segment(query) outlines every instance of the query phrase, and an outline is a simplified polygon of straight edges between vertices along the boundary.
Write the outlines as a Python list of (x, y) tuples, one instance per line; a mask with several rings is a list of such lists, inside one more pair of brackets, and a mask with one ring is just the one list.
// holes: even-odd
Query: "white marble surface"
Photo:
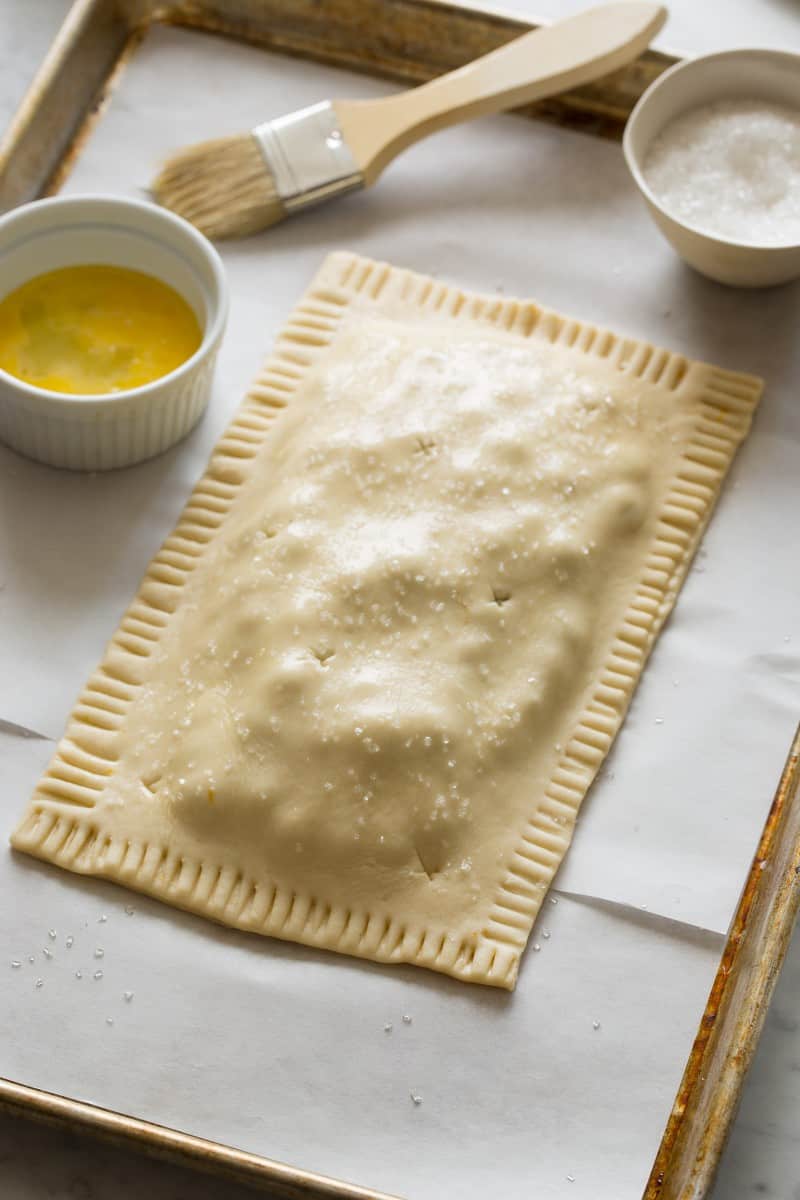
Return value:
[[(714, 1200), (800, 1200), (800, 935), (798, 931), (789, 952), (714, 1193)], [(0, 1196), (13, 1200), (136, 1200), (145, 1195), (154, 1200), (237, 1200), (253, 1194), (249, 1190), (99, 1145), (80, 1138), (0, 1116)], [(792, 0), (708, 0), (673, 0), (671, 20), (662, 44), (693, 52), (746, 44), (779, 45), (800, 50), (800, 7)], [(0, 0), (0, 126), (6, 122), (68, 6), (67, 0)], [(508, 0), (493, 7), (556, 16), (583, 6), (584, 0)]]

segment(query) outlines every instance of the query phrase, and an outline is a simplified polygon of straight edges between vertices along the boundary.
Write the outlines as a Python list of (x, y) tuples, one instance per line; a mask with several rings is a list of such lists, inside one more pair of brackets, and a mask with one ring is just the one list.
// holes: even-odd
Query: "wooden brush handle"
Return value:
[(396, 155), (431, 132), (474, 117), (492, 114), (579, 86), (619, 68), (640, 54), (665, 22), (666, 8), (646, 0), (622, 0), (593, 8), (552, 25), (529, 32), (481, 58), (412, 90), (375, 100), (333, 102), (344, 137), (364, 176), (369, 186)]

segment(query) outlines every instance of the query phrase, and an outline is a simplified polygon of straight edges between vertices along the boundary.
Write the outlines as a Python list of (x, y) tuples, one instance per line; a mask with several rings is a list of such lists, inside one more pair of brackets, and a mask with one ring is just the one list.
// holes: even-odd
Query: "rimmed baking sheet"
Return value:
[[(0, 942), (10, 963), (0, 998), (0, 1025), (19, 1031), (3, 1048), (0, 1073), (357, 1182), (415, 1197), (483, 1194), (501, 1181), (506, 1195), (638, 1197), (644, 1187), (794, 724), (798, 681), (797, 579), (790, 519), (799, 421), (790, 384), (799, 369), (792, 334), (799, 306), (796, 288), (751, 295), (720, 289), (688, 273), (658, 240), (628, 182), (618, 146), (565, 130), (503, 118), (441, 135), (399, 161), (376, 190), (224, 250), (235, 302), (211, 412), (190, 440), (157, 462), (109, 477), (53, 473), (3, 452), (0, 488), (6, 586), (0, 597), (5, 662), (0, 681), (0, 718), (54, 738), (67, 710), (280, 323), (328, 248), (342, 245), (484, 290), (497, 287), (725, 365), (766, 374), (768, 387), (759, 417), (602, 779), (589, 798), (555, 898), (537, 927), (514, 997), (495, 997), (411, 970), (393, 971), (231, 934), (127, 894), (6, 856), (0, 864)], [(380, 94), (387, 85), (180, 29), (154, 27), (133, 56), (66, 184), (66, 191), (106, 190), (139, 195), (156, 158), (175, 144), (240, 128), (331, 94)], [(51, 746), (10, 732), (2, 753), (4, 826), (9, 830)]]

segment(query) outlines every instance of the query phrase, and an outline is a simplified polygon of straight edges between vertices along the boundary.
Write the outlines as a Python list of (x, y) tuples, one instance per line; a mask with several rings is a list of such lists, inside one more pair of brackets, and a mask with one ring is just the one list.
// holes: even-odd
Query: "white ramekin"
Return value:
[(742, 49), (705, 55), (675, 65), (659, 77), (640, 98), (626, 125), (623, 146), (626, 162), (654, 220), (672, 246), (690, 266), (717, 281), (736, 286), (754, 287), (778, 284), (800, 276), (800, 244), (766, 245), (737, 241), (685, 223), (669, 212), (646, 182), (642, 167), (651, 143), (670, 121), (691, 109), (722, 99), (759, 98), (800, 109), (800, 54), (776, 50)]
[(32, 386), (0, 369), (0, 439), (22, 454), (53, 466), (85, 470), (100, 470), (127, 466), (159, 454), (184, 437), (199, 419), (207, 406), (215, 360), (225, 327), (228, 305), (227, 286), (221, 260), (209, 241), (184, 220), (150, 203), (99, 195), (51, 198), (25, 205), (0, 218), (0, 295), (5, 295), (33, 277), (58, 268), (81, 264), (111, 264), (147, 272), (177, 290), (194, 310), (203, 331), (202, 344), (192, 356), (173, 371), (152, 383), (121, 392), (89, 396), (61, 394)]

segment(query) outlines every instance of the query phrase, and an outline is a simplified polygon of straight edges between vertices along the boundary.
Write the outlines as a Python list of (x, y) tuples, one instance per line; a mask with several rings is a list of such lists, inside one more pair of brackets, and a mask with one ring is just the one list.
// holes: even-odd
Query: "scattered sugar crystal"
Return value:
[(21, 961), (19, 960), (12, 960), (11, 962), (11, 966), (14, 970), (21, 967)]
[(390, 1021), (384, 1024), (383, 1029), (386, 1034), (391, 1034), (393, 1030), (393, 1025)]
[(419, 1093), (412, 1091), (410, 1093), (410, 1097), (414, 1105), (418, 1107), (422, 1104), (422, 1097)]
[(412, 1023), (412, 1017), (408, 1014), (403, 1014), (402, 1019), (403, 1023), (409, 1025)]
[(103, 978), (103, 970), (96, 970), (93, 975), (95, 980), (99, 980)]
[(94, 957), (99, 959), (104, 957), (104, 950), (99, 947), (94, 950)]
[(35, 987), (38, 989), (42, 987), (44, 982), (44, 981), (41, 977), (36, 979), (35, 983)]
[(593, 1030), (598, 1031), (600, 1028), (600, 1022), (596, 1020), (592, 1021), (592, 1026)]
[(74, 937), (69, 934), (65, 940), (65, 944), (67, 948), (71, 948), (74, 944)]
[(653, 142), (643, 162), (645, 181), (669, 213), (690, 225), (724, 237), (753, 244), (776, 245), (800, 242), (800, 110), (764, 100), (744, 98), (722, 100), (691, 110), (669, 123)]

